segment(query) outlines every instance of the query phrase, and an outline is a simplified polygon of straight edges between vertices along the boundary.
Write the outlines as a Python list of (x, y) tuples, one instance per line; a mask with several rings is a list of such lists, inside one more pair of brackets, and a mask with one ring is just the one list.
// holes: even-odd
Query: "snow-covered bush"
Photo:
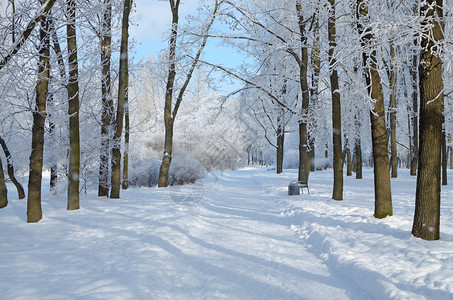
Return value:
[[(172, 163), (170, 167), (169, 180), (169, 185), (181, 185), (189, 183), (193, 183), (199, 179), (205, 177), (207, 171), (199, 161), (191, 157), (176, 157), (172, 159)], [(156, 159), (141, 159), (133, 162), (130, 171), (129, 181), (132, 186), (141, 186), (152, 187), (158, 184), (159, 171), (161, 163), (161, 161)]]

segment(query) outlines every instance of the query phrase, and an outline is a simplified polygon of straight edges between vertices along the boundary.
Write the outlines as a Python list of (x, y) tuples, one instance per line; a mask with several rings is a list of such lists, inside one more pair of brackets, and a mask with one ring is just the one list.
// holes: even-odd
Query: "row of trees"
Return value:
[[(390, 178), (398, 175), (398, 147), (407, 153), (407, 161), (413, 175), (418, 174), (413, 234), (424, 239), (439, 239), (441, 152), (443, 139), (444, 161), (446, 167), (448, 114), (444, 113), (444, 79), (451, 74), (441, 66), (451, 59), (445, 54), (450, 50), (444, 36), (446, 20), (443, 13), (443, 1), (413, 1), (397, 3), (390, 1), (354, 1), (314, 0), (309, 1), (225, 1), (230, 8), (223, 18), (232, 30), (210, 36), (223, 39), (255, 59), (254, 68), (232, 69), (211, 65), (244, 82), (243, 96), (277, 154), (277, 172), (281, 172), (283, 157), (283, 144), (285, 132), (293, 130), (288, 120), (297, 119), (299, 135), (299, 181), (307, 182), (314, 155), (314, 149), (325, 145), (325, 123), (331, 124), (331, 140), (327, 149), (332, 150), (334, 179), (332, 196), (334, 200), (343, 200), (343, 152), (348, 162), (348, 174), (352, 168), (351, 147), (356, 165), (357, 177), (361, 178), (362, 143), (364, 130), (370, 130), (375, 184), (375, 217), (382, 218), (393, 215)], [(331, 109), (331, 120), (326, 120), (326, 107)], [(268, 132), (271, 128), (276, 142), (269, 140)], [(371, 123), (371, 128), (364, 124)]]
[[(159, 187), (167, 186), (174, 151), (173, 142), (175, 120), (200, 66), (242, 82), (244, 87), (226, 97), (239, 95), (244, 102), (239, 113), (253, 119), (263, 129), (265, 138), (276, 150), (277, 173), (283, 169), (285, 134), (294, 129), (298, 135), (298, 181), (307, 182), (311, 170), (317, 167), (316, 161), (331, 157), (334, 176), (332, 199), (343, 200), (343, 165), (347, 159), (347, 175), (351, 174), (353, 160), (357, 178), (361, 178), (362, 149), (372, 153), (375, 185), (375, 217), (382, 218), (393, 215), (390, 178), (397, 176), (399, 154), (406, 152), (412, 175), (418, 174), (413, 235), (428, 239), (439, 239), (440, 191), (440, 160), (443, 140), (445, 158), (447, 133), (451, 123), (448, 116), (449, 104), (443, 101), (445, 79), (450, 75), (449, 61), (449, 36), (445, 36), (445, 26), (450, 26), (441, 0), (395, 2), (386, 0), (373, 1), (321, 0), (233, 0), (202, 1), (196, 15), (186, 24), (180, 25), (180, 0), (168, 0), (172, 17), (169, 35), (169, 47), (158, 59), (162, 68), (159, 85), (164, 86), (163, 120), (164, 124), (163, 153), (158, 182)], [(127, 188), (131, 105), (129, 95), (128, 29), (132, 0), (65, 1), (61, 0), (31, 1), (11, 0), (4, 5), (1, 17), (3, 44), (1, 50), (2, 102), (7, 104), (1, 116), (2, 128), (0, 134), (8, 144), (20, 145), (27, 135), (23, 129), (31, 128), (32, 145), (29, 166), (28, 203), (28, 222), (38, 222), (41, 218), (41, 180), (44, 161), (50, 161), (52, 187), (67, 177), (68, 209), (77, 209), (79, 205), (80, 179), (86, 181), (97, 168), (98, 195), (119, 198), (121, 188)], [(246, 54), (248, 58), (244, 66), (233, 68), (206, 61), (202, 55), (210, 39), (218, 39)], [(0, 177), (0, 194), (6, 206), (6, 194)], [(241, 151), (251, 151), (252, 145), (244, 145)], [(5, 152), (10, 168), (11, 156)], [(365, 132), (371, 132), (369, 144)]]
[[(132, 8), (132, 0), (116, 1), (105, 0), (94, 3), (79, 3), (73, 0), (61, 1), (51, 0), (36, 2), (12, 0), (7, 3), (2, 3), (5, 13), (2, 17), (3, 45), (1, 50), (2, 56), (0, 70), (3, 82), (2, 88), (3, 96), (2, 102), (6, 104), (2, 122), (2, 135), (6, 136), (14, 144), (17, 126), (26, 128), (28, 122), (31, 129), (31, 152), (29, 162), (27, 217), (28, 222), (37, 222), (42, 218), (41, 199), (42, 176), (45, 156), (44, 149), (45, 139), (51, 144), (45, 147), (53, 152), (51, 165), (51, 188), (55, 187), (60, 175), (67, 178), (68, 211), (80, 208), (79, 200), (81, 171), (80, 115), (94, 117), (93, 111), (81, 112), (81, 101), (86, 99), (95, 103), (93, 107), (102, 107), (101, 115), (90, 122), (96, 122), (100, 119), (101, 142), (99, 196), (108, 195), (107, 180), (111, 168), (111, 184), (110, 197), (118, 199), (121, 180), (121, 143), (123, 126), (128, 130), (127, 100), (128, 82), (128, 33), (129, 15)], [(112, 84), (112, 76), (115, 72), (111, 66), (112, 56), (112, 20), (115, 7), (115, 14), (122, 16), (121, 24), (116, 26), (121, 29), (121, 37), (119, 59), (116, 119), (114, 115)], [(92, 52), (88, 58), (84, 56), (94, 49), (86, 49), (88, 44), (84, 40), (83, 51), (79, 51), (80, 40), (94, 35), (98, 38), (99, 43), (94, 47), (100, 58), (94, 62)], [(95, 81), (100, 87), (102, 100), (96, 104), (96, 98), (84, 97), (92, 86), (83, 80)], [(80, 62), (89, 65), (82, 68), (84, 72), (95, 65), (101, 72), (80, 75)], [(63, 166), (58, 165), (58, 155), (63, 152)], [(34, 16), (29, 22), (24, 24), (30, 12), (34, 12)], [(127, 171), (125, 171), (123, 185), (127, 188)], [(3, 206), (7, 205), (6, 192), (2, 197)], [(10, 154), (5, 151), (8, 162), (12, 162)], [(83, 159), (83, 167), (91, 162)], [(127, 168), (127, 154), (123, 163)], [(126, 106), (126, 124), (123, 123)], [(31, 112), (32, 120), (25, 114)], [(9, 132), (5, 125), (9, 123)], [(4, 179), (0, 178), (4, 187)], [(50, 138), (45, 137), (46, 131)]]

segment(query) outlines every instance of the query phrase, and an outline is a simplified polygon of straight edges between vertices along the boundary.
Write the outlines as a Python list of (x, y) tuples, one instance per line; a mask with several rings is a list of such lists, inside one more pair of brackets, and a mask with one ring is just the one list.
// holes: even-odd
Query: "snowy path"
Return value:
[(0, 299), (374, 299), (453, 299), (453, 217), (452, 186), (445, 187), (443, 194), (441, 241), (427, 242), (409, 236), (413, 209), (414, 177), (401, 176), (393, 187), (395, 217), (379, 220), (373, 219), (372, 170), (367, 170), (363, 181), (345, 178), (345, 202), (331, 201), (331, 171), (317, 172), (311, 175), (311, 195), (287, 197), (287, 183), (297, 175), (293, 170), (278, 176), (265, 169), (251, 169), (211, 174), (202, 184), (164, 189), (150, 188), (134, 188), (122, 192), (121, 200), (99, 199), (92, 193), (82, 199), (80, 211), (67, 212), (64, 198), (45, 195), (43, 202), (44, 219), (36, 224), (25, 224), (26, 201), (14, 199), (13, 188), (9, 187), (10, 205), (0, 211)]

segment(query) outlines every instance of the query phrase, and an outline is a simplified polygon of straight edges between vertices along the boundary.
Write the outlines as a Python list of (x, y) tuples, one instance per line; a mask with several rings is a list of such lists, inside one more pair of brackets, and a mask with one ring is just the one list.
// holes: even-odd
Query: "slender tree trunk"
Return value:
[(360, 139), (357, 138), (355, 142), (355, 147), (356, 165), (356, 179), (362, 179), (362, 158), (361, 143)]
[(5, 180), (3, 167), (2, 162), (0, 157), (0, 209), (6, 207), (8, 203), (7, 194), (7, 189)]
[(336, 60), (334, 56), (336, 45), (336, 29), (335, 22), (336, 24), (335, 7), (335, 0), (329, 0), (330, 5), (328, 25), (329, 51), (330, 81), (331, 85), (332, 105), (332, 115), (333, 137), (333, 166), (334, 178), (332, 199), (337, 200), (343, 200), (343, 170), (342, 147), (341, 111), (341, 104), (338, 73), (336, 69)]
[(69, 150), (68, 190), (68, 197), (67, 210), (74, 210), (79, 209), (79, 185), (80, 163), (80, 147), (79, 124), (79, 100), (78, 67), (77, 49), (76, 28), (76, 4), (75, 0), (67, 0), (66, 4), (67, 24), (67, 34), (68, 60), (69, 72), (68, 93), (69, 103), (69, 141), (70, 145)]
[[(392, 204), (389, 161), (388, 150), (388, 140), (385, 121), (385, 115), (384, 102), (380, 76), (378, 69), (376, 55), (376, 50), (371, 50), (371, 53), (363, 52), (363, 64), (365, 69), (364, 74), (371, 98), (375, 103), (373, 108), (370, 112), (372, 136), (372, 140), (374, 167), (375, 208), (374, 215), (377, 218), (382, 218), (393, 215)], [(374, 42), (370, 27), (364, 27), (360, 20), (366, 22), (368, 18), (368, 8), (365, 0), (357, 0), (357, 11), (359, 19), (358, 26), (361, 38), (361, 45), (365, 48)]]
[(421, 41), (422, 52), (419, 72), (420, 80), (420, 146), (415, 209), (412, 235), (427, 240), (439, 240), (440, 218), (440, 188), (442, 129), (443, 86), (442, 75), (442, 61), (435, 52), (444, 38), (442, 21), (443, 13), (442, 0), (427, 0), (421, 10), (425, 26)]
[(277, 166), (276, 170), (277, 174), (281, 174), (283, 169), (283, 165), (284, 145), (284, 129), (281, 127), (284, 126), (280, 124), (278, 127), (277, 132)]
[(307, 39), (305, 29), (305, 22), (303, 16), (302, 5), (299, 0), (296, 3), (296, 8), (298, 15), (298, 19), (299, 31), (301, 35), (301, 62), (299, 66), (299, 74), (302, 96), (302, 104), (301, 111), (302, 117), (299, 121), (299, 162), (298, 181), (308, 182), (309, 174), (307, 149), (308, 147), (308, 123), (309, 95), (309, 91), (307, 74), (308, 70), (308, 58)]
[(111, 90), (111, 21), (112, 7), (111, 0), (104, 0), (104, 4), (105, 6), (102, 17), (101, 46), (101, 56), (102, 78), (101, 84), (102, 98), (102, 109), (101, 142), (99, 175), (98, 196), (101, 197), (108, 196), (109, 190), (108, 182), (109, 174), (110, 152), (110, 148), (111, 130), (113, 114), (113, 100)]
[(49, 29), (48, 17), (43, 15), (41, 19), (40, 40), (39, 54), (38, 77), (36, 88), (36, 105), (33, 110), (32, 145), (32, 149), (30, 157), (30, 164), (28, 188), (27, 211), (27, 222), (37, 222), (42, 219), (41, 196), (42, 172), (43, 164), (44, 138), (44, 129), (46, 114), (46, 106), (50, 74), (50, 64), (49, 60), (50, 52)]
[(448, 159), (447, 152), (446, 139), (445, 132), (443, 129), (441, 139), (442, 147), (441, 152), (442, 150), (442, 185), (446, 185), (448, 184), (447, 175)]
[(349, 141), (348, 137), (345, 134), (345, 154), (347, 162), (346, 166), (347, 168), (347, 176), (352, 176), (352, 167), (351, 152), (350, 148)]
[(391, 178), (397, 178), (398, 162), (396, 131), (396, 91), (397, 73), (397, 69), (395, 55), (395, 50), (392, 41), (390, 44), (391, 67), (390, 86), (390, 93), (391, 91), (390, 100), (390, 125), (391, 131), (390, 129), (391, 135), (390, 141), (391, 155)]
[[(168, 187), (169, 170), (172, 158), (173, 146), (173, 125), (174, 121), (172, 117), (172, 104), (176, 71), (175, 61), (176, 57), (176, 43), (178, 31), (179, 13), (179, 7), (172, 6), (172, 28), (169, 47), (169, 58), (170, 66), (167, 81), (165, 98), (164, 117), (165, 130), (164, 153), (160, 169), (159, 176), (158, 187)], [(178, 6), (179, 2), (177, 2)]]
[(12, 181), (16, 188), (18, 193), (18, 198), (21, 199), (25, 198), (25, 193), (23, 188), (19, 181), (15, 178), (13, 161), (12, 158), (11, 154), (3, 138), (0, 135), (0, 143), (3, 149), (5, 156), (7, 160), (7, 169), (8, 175), (11, 181)]
[(450, 146), (448, 146), (450, 159), (450, 170), (453, 170), (453, 148)]
[[(412, 139), (413, 143), (413, 149), (412, 153), (410, 174), (414, 177), (417, 173), (418, 163), (419, 148), (418, 125), (419, 127), (418, 120), (418, 97), (419, 85), (418, 78), (419, 78), (417, 70), (418, 70), (418, 57), (415, 53), (412, 60), (412, 66), (411, 70), (413, 89), (412, 99), (413, 105), (412, 123), (413, 135)], [(417, 41), (415, 39), (414, 44), (417, 45)]]
[[(60, 78), (62, 82), (66, 82), (66, 73), (64, 60), (63, 55), (60, 44), (58, 38), (56, 29), (54, 23), (51, 18), (49, 18), (50, 26), (50, 34), (52, 39), (53, 45), (53, 49), (57, 57), (57, 61), (59, 72)], [(55, 187), (57, 183), (58, 179), (58, 175), (57, 158), (54, 157), (51, 167), (50, 184), (50, 190), (52, 191)], [(49, 134), (52, 139), (55, 129), (55, 123), (52, 122), (49, 114)], [(48, 100), (50, 105), (53, 103), (53, 95), (49, 95)]]
[[(311, 100), (314, 105), (318, 105), (319, 97), (318, 98), (319, 90), (319, 85), (321, 66), (321, 48), (319, 26), (319, 10), (317, 9), (314, 16), (315, 20), (314, 27), (314, 38), (313, 45), (311, 53), (311, 63), (313, 71), (312, 76), (312, 87)], [(309, 142), (310, 150), (309, 154), (310, 166), (310, 171), (315, 171), (316, 167), (315, 158), (316, 158), (315, 151), (315, 137), (311, 135), (309, 138)], [(312, 126), (313, 130), (317, 127), (316, 120), (314, 120)]]
[[(172, 28), (170, 37), (169, 54), (169, 70), (168, 74), (165, 98), (164, 117), (165, 128), (164, 153), (159, 174), (158, 187), (164, 187), (168, 186), (169, 171), (172, 157), (173, 147), (173, 128), (175, 119), (187, 88), (207, 42), (208, 35), (206, 34), (203, 38), (197, 52), (187, 73), (185, 80), (180, 89), (173, 108), (173, 97), (176, 72), (175, 67), (175, 57), (179, 15), (179, 0), (169, 0), (172, 13)], [(207, 33), (212, 26), (216, 17), (222, 1), (216, 1), (215, 6), (210, 19), (206, 27), (205, 32)]]
[(125, 101), (125, 145), (123, 161), (123, 175), (122, 188), (126, 190), (129, 186), (128, 175), (129, 155), (130, 127), (130, 121), (128, 103), (128, 94), (126, 94)]
[(110, 198), (120, 198), (121, 174), (121, 141), (123, 125), (125, 99), (127, 98), (128, 86), (128, 37), (129, 17), (131, 9), (132, 0), (125, 0), (122, 21), (122, 29), (120, 53), (120, 60), (119, 83), (118, 92), (117, 111), (115, 123), (116, 128), (113, 141), (112, 150), (112, 166), (111, 189)]

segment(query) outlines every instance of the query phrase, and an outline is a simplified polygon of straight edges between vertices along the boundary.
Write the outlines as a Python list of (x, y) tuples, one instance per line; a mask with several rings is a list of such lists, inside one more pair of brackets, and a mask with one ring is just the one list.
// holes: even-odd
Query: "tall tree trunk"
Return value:
[(38, 76), (36, 87), (36, 104), (33, 110), (32, 145), (32, 149), (30, 157), (27, 208), (27, 222), (37, 222), (42, 219), (41, 196), (42, 171), (43, 165), (44, 137), (44, 129), (46, 114), (46, 105), (50, 74), (50, 66), (49, 57), (50, 55), (49, 24), (47, 16), (43, 15), (41, 19)]
[[(319, 85), (321, 66), (321, 57), (319, 23), (319, 10), (317, 9), (314, 16), (315, 20), (314, 27), (314, 38), (313, 45), (311, 53), (311, 63), (313, 71), (312, 76), (312, 87), (311, 100), (314, 105), (318, 104)], [(316, 167), (315, 160), (315, 137), (310, 135), (309, 139), (309, 143), (310, 149), (309, 153), (310, 167), (310, 171), (315, 171)], [(315, 119), (314, 124), (312, 124), (312, 128), (316, 128), (317, 124)]]
[[(176, 74), (175, 65), (176, 43), (177, 39), (179, 15), (179, 8), (180, 0), (169, 0), (172, 13), (172, 27), (170, 36), (169, 55), (169, 66), (165, 98), (164, 117), (165, 129), (164, 152), (159, 174), (158, 187), (164, 187), (168, 186), (169, 171), (172, 158), (173, 146), (173, 128), (175, 119), (187, 88), (207, 42), (208, 34), (205, 35), (202, 40), (197, 52), (187, 73), (185, 80), (180, 89), (173, 108), (173, 100), (174, 86)], [(206, 27), (205, 32), (208, 33), (213, 24), (222, 1), (216, 1), (215, 6), (210, 19)]]
[[(66, 73), (64, 60), (63, 55), (60, 44), (58, 38), (56, 29), (54, 23), (51, 18), (49, 18), (50, 26), (50, 34), (52, 39), (53, 45), (53, 49), (57, 57), (57, 61), (59, 72), (60, 78), (62, 82), (66, 82)], [(55, 187), (57, 183), (58, 178), (58, 174), (57, 159), (55, 158), (51, 165), (50, 186), (51, 192)], [(55, 123), (52, 122), (49, 114), (49, 134), (52, 139), (55, 128)], [(53, 95), (49, 95), (48, 100), (50, 105), (53, 103)]]
[(164, 147), (164, 153), (159, 174), (158, 187), (168, 187), (169, 170), (172, 158), (173, 146), (173, 125), (174, 121), (172, 117), (172, 105), (176, 72), (175, 60), (176, 58), (176, 45), (178, 30), (179, 14), (179, 1), (177, 3), (177, 7), (171, 6), (172, 14), (172, 28), (169, 46), (169, 60), (170, 64), (166, 88), (164, 114), (165, 134)]
[(76, 4), (75, 0), (67, 0), (66, 5), (67, 24), (66, 28), (67, 32), (68, 61), (69, 71), (68, 93), (69, 103), (69, 107), (68, 111), (69, 115), (69, 159), (68, 182), (68, 197), (67, 210), (74, 210), (79, 209), (79, 185), (80, 163), (80, 147), (79, 124), (79, 98), (78, 65), (77, 50), (76, 27)]
[(397, 178), (398, 162), (396, 131), (396, 91), (397, 73), (397, 69), (395, 55), (395, 50), (392, 41), (390, 44), (391, 67), (390, 86), (390, 125), (391, 131), (390, 129), (391, 136), (390, 140), (391, 156), (391, 178)]
[(299, 0), (296, 3), (296, 7), (298, 18), (299, 31), (301, 35), (301, 61), (299, 65), (299, 74), (302, 96), (302, 104), (301, 111), (302, 117), (299, 121), (299, 160), (298, 181), (308, 182), (309, 173), (307, 148), (308, 148), (308, 128), (307, 124), (309, 104), (309, 91), (307, 74), (308, 70), (308, 58), (307, 39), (305, 29), (305, 22), (303, 16), (302, 5)]
[[(418, 71), (417, 72), (419, 63), (417, 54), (414, 54), (412, 58), (412, 66), (411, 70), (413, 89), (412, 100), (413, 104), (412, 111), (412, 123), (413, 135), (412, 139), (413, 143), (413, 148), (411, 160), (411, 166), (410, 173), (413, 177), (417, 174), (418, 162), (419, 151), (418, 122), (418, 105), (419, 85), (418, 78), (419, 80)], [(414, 43), (417, 47), (417, 41), (415, 38)]]
[(98, 196), (101, 197), (108, 196), (109, 190), (108, 182), (109, 176), (110, 152), (110, 148), (111, 130), (113, 114), (113, 100), (111, 90), (111, 44), (112, 40), (111, 33), (111, 21), (112, 9), (111, 0), (104, 0), (104, 8), (102, 18), (101, 41), (101, 56), (102, 78), (101, 82), (102, 100), (102, 110), (101, 141), (100, 158), (99, 175)]
[(122, 29), (120, 53), (119, 82), (118, 93), (117, 110), (115, 124), (116, 129), (114, 135), (112, 149), (112, 164), (111, 189), (110, 198), (120, 198), (121, 174), (121, 141), (123, 125), (124, 113), (125, 98), (127, 98), (128, 86), (128, 39), (129, 17), (131, 9), (132, 0), (125, 0), (122, 21)]
[(123, 175), (122, 188), (126, 190), (129, 186), (128, 176), (129, 154), (130, 129), (130, 120), (128, 104), (128, 94), (126, 94), (125, 101), (125, 145), (123, 161)]
[(333, 166), (334, 178), (332, 199), (337, 200), (343, 200), (343, 168), (342, 149), (341, 108), (341, 104), (338, 73), (336, 69), (336, 60), (334, 56), (336, 45), (336, 29), (335, 0), (329, 0), (330, 5), (329, 14), (328, 27), (329, 49), (330, 82), (331, 84), (332, 106), (333, 145)]
[(11, 181), (12, 181), (16, 188), (18, 193), (18, 198), (21, 199), (25, 198), (25, 193), (23, 188), (19, 181), (15, 178), (13, 161), (12, 158), (11, 154), (3, 138), (0, 135), (0, 143), (3, 149), (5, 156), (7, 160), (7, 167), (8, 175)]
[(0, 209), (6, 207), (8, 203), (7, 196), (7, 190), (2, 163), (1, 158), (0, 159)]
[(443, 89), (442, 72), (442, 61), (437, 55), (438, 48), (444, 38), (442, 21), (443, 13), (443, 0), (427, 0), (421, 10), (421, 14), (424, 19), (424, 26), (421, 42), (422, 51), (421, 56), (421, 63), (419, 68), (420, 84), (420, 145), (417, 181), (415, 210), (412, 234), (426, 240), (439, 240), (440, 214), (440, 189), (442, 124)]
[[(377, 218), (382, 218), (393, 215), (392, 204), (389, 161), (388, 150), (388, 140), (385, 121), (385, 115), (384, 102), (380, 75), (378, 69), (376, 55), (376, 50), (372, 49), (368, 55), (364, 50), (363, 55), (364, 74), (370, 95), (375, 104), (370, 112), (372, 136), (372, 140), (374, 167), (375, 208), (374, 215)], [(357, 0), (358, 25), (358, 29), (360, 33), (362, 47), (366, 48), (372, 45), (374, 39), (371, 32), (371, 28), (364, 26), (361, 21), (366, 22), (368, 19), (368, 8), (365, 0)]]

